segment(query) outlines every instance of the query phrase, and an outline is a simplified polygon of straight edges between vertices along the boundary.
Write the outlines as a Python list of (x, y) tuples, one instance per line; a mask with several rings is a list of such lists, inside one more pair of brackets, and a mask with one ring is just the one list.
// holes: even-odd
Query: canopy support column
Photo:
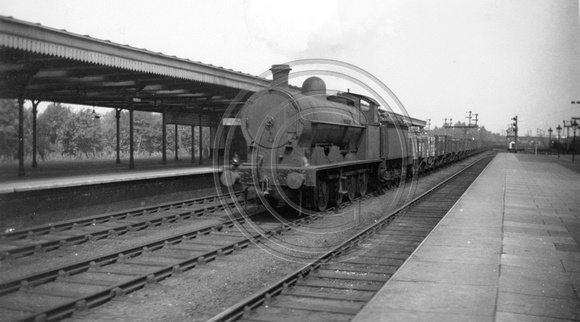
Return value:
[(166, 149), (167, 148), (166, 143), (167, 145), (166, 136), (166, 111), (165, 107), (163, 107), (162, 114), (162, 163), (164, 166), (167, 162)]
[(176, 162), (178, 159), (178, 129), (178, 125), (176, 122), (175, 127), (175, 156), (174, 158)]
[(118, 108), (115, 109), (116, 113), (116, 164), (120, 164), (120, 118), (122, 109)]
[(202, 109), (199, 114), (199, 154), (199, 164), (202, 165), (203, 163), (203, 138), (202, 123), (203, 113), (203, 109)]
[(36, 101), (32, 100), (32, 106), (33, 104), (32, 112), (33, 120), (32, 118), (33, 134), (33, 155), (32, 166), (33, 168), (37, 168), (37, 162), (36, 158), (37, 152), (37, 115), (38, 109), (37, 111), (38, 104), (41, 102), (38, 100)]
[(217, 142), (215, 142), (216, 138), (217, 127), (210, 126), (210, 152), (209, 157), (213, 159), (214, 149), (215, 151), (216, 147)]
[(194, 132), (195, 126), (193, 125), (191, 125), (191, 152), (191, 162), (194, 163), (195, 161), (195, 135), (194, 137), (195, 130)]
[(19, 123), (18, 134), (19, 146), (18, 155), (19, 161), (18, 176), (25, 176), (24, 163), (24, 128), (23, 130), (24, 124), (24, 97), (20, 95), (18, 99), (19, 111)]
[(130, 148), (129, 155), (130, 153), (129, 169), (133, 169), (135, 168), (134, 163), (134, 142), (133, 144), (134, 138), (134, 108), (133, 101), (131, 98), (128, 103), (129, 115), (130, 116), (129, 121), (129, 144)]

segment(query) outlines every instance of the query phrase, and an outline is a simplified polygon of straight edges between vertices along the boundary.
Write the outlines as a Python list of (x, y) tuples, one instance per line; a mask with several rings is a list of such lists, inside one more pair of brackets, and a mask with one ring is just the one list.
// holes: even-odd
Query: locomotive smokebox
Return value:
[(291, 69), (289, 65), (281, 64), (276, 64), (271, 66), (273, 67), (269, 70), (271, 70), (273, 75), (272, 87), (276, 87), (281, 88), (288, 89), (289, 71), (290, 73)]

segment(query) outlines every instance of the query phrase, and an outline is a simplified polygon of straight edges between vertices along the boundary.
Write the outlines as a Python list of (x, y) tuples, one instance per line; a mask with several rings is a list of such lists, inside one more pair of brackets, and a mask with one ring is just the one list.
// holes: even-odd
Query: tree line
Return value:
[[(103, 115), (99, 115), (89, 108), (79, 109), (57, 103), (53, 103), (37, 116), (37, 160), (47, 160), (111, 158), (116, 158), (116, 111), (112, 109)], [(143, 157), (150, 156), (160, 156), (162, 152), (162, 115), (157, 113), (134, 111), (134, 155)], [(18, 103), (14, 100), (0, 100), (0, 161), (9, 162), (18, 159)], [(453, 128), (434, 128), (431, 133), (439, 135), (445, 134), (460, 138), (474, 138), (490, 142), (503, 142), (502, 136), (486, 130), (483, 126), (476, 129), (468, 129), (466, 134), (463, 129)], [(32, 107), (25, 107), (24, 112), (24, 150), (26, 159), (32, 159)], [(129, 111), (122, 110), (120, 120), (120, 149), (122, 157), (129, 154)], [(178, 153), (191, 155), (192, 145), (191, 126), (178, 126)], [(167, 126), (166, 145), (168, 155), (175, 153), (175, 126)], [(199, 139), (198, 126), (194, 132), (194, 154), (199, 156)], [(210, 147), (209, 129), (203, 128), (203, 147)], [(457, 122), (454, 126), (465, 126), (465, 123)]]
[[(52, 103), (41, 113), (37, 114), (37, 160), (55, 160), (89, 158), (115, 158), (117, 145), (116, 112), (113, 108), (103, 115), (99, 115), (89, 108), (79, 109), (57, 103)], [(134, 111), (134, 156), (156, 156), (162, 154), (162, 114), (156, 113)], [(0, 160), (6, 162), (17, 160), (18, 156), (18, 134), (19, 110), (17, 100), (0, 100)], [(32, 107), (25, 107), (24, 112), (24, 152), (26, 160), (32, 158), (33, 144)], [(120, 117), (120, 149), (121, 155), (129, 155), (129, 114), (128, 110), (122, 110)], [(191, 126), (177, 126), (178, 140), (177, 148), (180, 154), (191, 154), (192, 147)], [(166, 132), (167, 154), (175, 153), (175, 126), (167, 126)], [(199, 156), (199, 131), (197, 126), (194, 132), (194, 146), (195, 154)], [(210, 147), (209, 129), (203, 128), (203, 147)]]

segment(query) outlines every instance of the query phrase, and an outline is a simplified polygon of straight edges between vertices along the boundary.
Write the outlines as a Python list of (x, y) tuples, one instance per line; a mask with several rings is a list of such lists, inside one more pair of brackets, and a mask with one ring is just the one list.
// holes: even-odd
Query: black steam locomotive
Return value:
[(221, 181), (226, 187), (238, 182), (245, 188), (253, 187), (272, 204), (282, 199), (287, 203), (322, 211), (331, 204), (340, 205), (345, 199), (350, 200), (366, 194), (371, 189), (389, 188), (412, 176), (456, 160), (479, 151), (482, 147), (480, 141), (459, 139), (438, 135), (422, 135), (421, 130), (425, 125), (424, 121), (380, 110), (378, 101), (366, 96), (347, 92), (328, 95), (324, 81), (316, 76), (305, 80), (300, 91), (289, 87), (288, 80), (290, 69), (288, 65), (274, 65), (272, 88), (255, 93), (244, 105), (239, 114), (239, 123), (247, 148), (247, 160), (243, 162), (235, 159), (230, 169), (223, 170)]

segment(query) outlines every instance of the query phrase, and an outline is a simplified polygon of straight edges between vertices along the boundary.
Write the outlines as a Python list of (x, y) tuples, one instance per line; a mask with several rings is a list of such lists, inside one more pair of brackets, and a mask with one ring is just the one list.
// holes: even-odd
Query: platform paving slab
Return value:
[(574, 300), (575, 298), (574, 288), (571, 284), (559, 283), (553, 281), (539, 282), (534, 278), (523, 275), (512, 275), (503, 271), (499, 281), (500, 289), (499, 287), (500, 292), (508, 293), (532, 295), (535, 296), (545, 296), (553, 298), (561, 298)]
[(552, 297), (548, 296), (537, 296), (506, 292), (499, 292), (498, 297), (498, 303), (497, 312), (505, 312), (518, 313), (527, 316), (532, 316), (559, 319), (568, 319), (573, 321), (578, 319), (579, 308), (577, 299), (572, 300)]
[(520, 314), (508, 312), (497, 312), (494, 322), (518, 322), (522, 321), (529, 322), (577, 322), (578, 320), (565, 319), (555, 318), (550, 318), (543, 316), (535, 316), (524, 314)]
[[(515, 243), (510, 243), (510, 245), (504, 245), (503, 250), (504, 254), (510, 254), (522, 256), (543, 258), (544, 259), (548, 258), (562, 261), (566, 267), (565, 261), (580, 262), (580, 253), (576, 252), (572, 252), (554, 251), (558, 249), (549, 243), (544, 247), (536, 247), (523, 242), (519, 244)], [(546, 251), (546, 248), (553, 251)], [(567, 267), (565, 271), (570, 271)]]
[[(381, 315), (380, 320), (390, 320), (390, 316), (389, 309), (398, 309), (423, 313), (444, 313), (449, 314), (462, 315), (464, 321), (467, 316), (492, 316), (495, 308), (496, 287), (487, 285), (472, 285), (450, 284), (427, 282), (417, 282), (397, 280), (389, 283), (389, 287), (391, 290), (379, 299), (377, 298), (375, 303), (385, 309), (385, 315)], [(365, 316), (359, 315), (354, 320), (356, 321)], [(371, 317), (370, 321), (377, 321)], [(415, 296), (420, 293), (422, 296)]]
[(580, 284), (580, 273), (570, 272), (561, 272), (563, 271), (542, 267), (527, 267), (517, 266), (502, 264), (501, 270), (501, 274), (508, 274), (512, 275), (525, 276), (530, 278), (534, 280), (538, 283), (549, 282), (564, 284), (576, 285)]
[(497, 253), (488, 247), (481, 248), (471, 247), (441, 246), (434, 245), (428, 249), (421, 248), (416, 251), (413, 256), (416, 256), (419, 261), (430, 262), (440, 261), (449, 263), (468, 264), (473, 265), (490, 264), (499, 265), (500, 258)]

